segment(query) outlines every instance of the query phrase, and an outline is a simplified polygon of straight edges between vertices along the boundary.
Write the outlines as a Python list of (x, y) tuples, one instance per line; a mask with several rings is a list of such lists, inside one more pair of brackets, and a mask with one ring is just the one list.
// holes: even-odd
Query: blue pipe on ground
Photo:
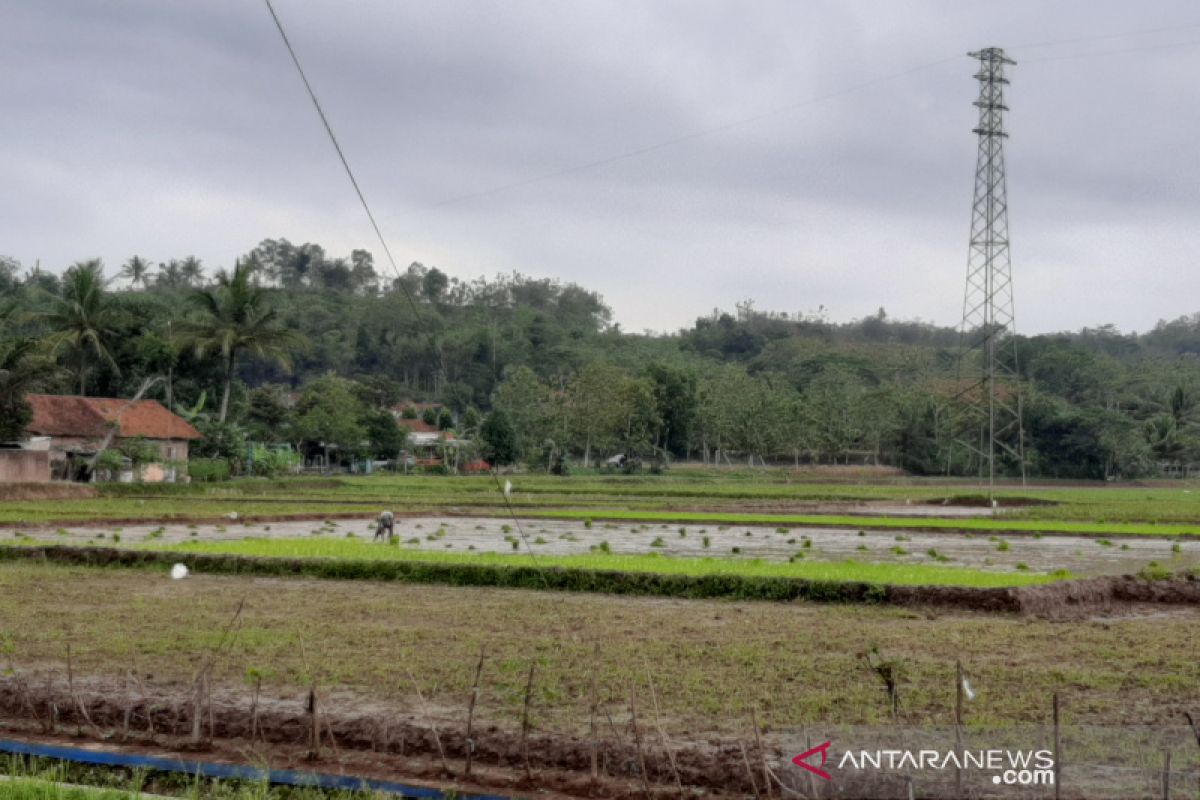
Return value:
[(161, 757), (82, 749), (62, 746), (30, 743), (13, 740), (0, 740), (0, 752), (53, 759), (79, 763), (180, 773), (208, 778), (229, 779), (335, 790), (385, 792), (416, 800), (447, 800), (451, 797), (467, 800), (512, 800), (505, 796), (474, 794), (447, 794), (437, 789), (408, 785), (390, 781), (287, 770), (266, 770), (244, 765), (220, 764)]

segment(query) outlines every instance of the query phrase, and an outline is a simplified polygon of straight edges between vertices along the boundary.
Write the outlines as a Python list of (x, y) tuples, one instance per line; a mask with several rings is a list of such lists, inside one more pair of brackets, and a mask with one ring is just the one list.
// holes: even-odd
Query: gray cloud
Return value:
[[(344, 3), (277, 0), (277, 7), (399, 260), (432, 263), (459, 277), (513, 270), (577, 281), (604, 294), (627, 329), (672, 329), (713, 308), (751, 297), (759, 307), (798, 312), (823, 305), (839, 320), (875, 311), (954, 324), (960, 309), (975, 150), (972, 63), (964, 56), (849, 92), (850, 87), (996, 43), (1018, 58), (1010, 94), (1010, 193), (1019, 327), (1030, 332), (1110, 322), (1135, 329), (1200, 308), (1198, 250), (1200, 87), (1200, 28), (1043, 46), (1039, 43), (1200, 23), (1190, 2), (889, 2), (417, 3), (383, 0)], [(378, 248), (261, 3), (233, 0), (199, 3), (46, 1), (8, 4), (0, 30), (0, 102), (6, 114), (0, 160), (0, 252), (58, 269), (80, 258), (102, 256), (113, 268), (135, 252), (160, 260), (195, 253), (211, 266), (227, 265), (265, 236), (321, 242), (334, 252)], [(591, 169), (569, 169), (714, 127), (722, 130)], [(566, 174), (499, 191), (487, 191), (566, 170)]]

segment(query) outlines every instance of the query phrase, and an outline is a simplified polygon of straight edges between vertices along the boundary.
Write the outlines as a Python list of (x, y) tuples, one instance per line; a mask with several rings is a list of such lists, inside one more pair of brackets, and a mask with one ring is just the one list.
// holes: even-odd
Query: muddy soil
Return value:
[[(779, 768), (784, 756), (767, 745), (759, 752), (747, 730), (748, 742), (664, 739), (641, 717), (635, 730), (630, 717), (596, 719), (596, 736), (531, 730), (522, 744), (521, 729), (475, 718), (471, 740), (465, 734), (465, 707), (455, 718), (417, 713), (342, 692), (317, 691), (317, 725), (320, 732), (319, 754), (313, 757), (314, 716), (308, 712), (306, 693), (294, 698), (254, 696), (247, 690), (219, 689), (199, 704), (191, 687), (178, 687), (173, 691), (149, 688), (140, 679), (108, 680), (76, 676), (70, 686), (59, 676), (29, 673), (0, 680), (0, 729), (29, 736), (85, 738), (138, 749), (182, 753), (193, 759), (269, 764), (274, 769), (294, 769), (482, 788), (524, 795), (535, 788), (539, 796), (631, 798), (677, 794), (676, 783), (710, 797), (744, 797), (753, 792), (742, 752), (757, 766), (765, 760)], [(473, 774), (465, 776), (467, 749), (472, 749)], [(198, 710), (200, 736), (193, 735)], [(590, 769), (595, 752), (596, 779)]]
[[(1080, 577), (1134, 574), (1153, 561), (1175, 572), (1200, 567), (1200, 539), (1171, 541), (1149, 537), (1102, 538), (1057, 535), (1031, 536), (999, 536), (952, 532), (909, 532), (828, 528), (779, 529), (767, 526), (741, 525), (733, 526), (584, 522), (526, 518), (516, 522), (512, 519), (442, 515), (398, 518), (396, 532), (403, 547), (426, 551), (513, 553), (513, 539), (520, 540), (519, 549), (547, 555), (587, 554), (605, 542), (614, 553), (784, 561), (801, 552), (806, 560), (918, 564), (941, 564), (1001, 572), (1025, 571), (1047, 573), (1063, 568)], [(119, 537), (120, 546), (266, 538), (325, 537), (371, 539), (376, 525), (371, 517), (319, 520), (291, 520), (267, 523), (230, 520), (220, 524), (71, 525), (66, 527), (0, 531), (0, 538), (25, 536), (46, 544), (106, 544)]]

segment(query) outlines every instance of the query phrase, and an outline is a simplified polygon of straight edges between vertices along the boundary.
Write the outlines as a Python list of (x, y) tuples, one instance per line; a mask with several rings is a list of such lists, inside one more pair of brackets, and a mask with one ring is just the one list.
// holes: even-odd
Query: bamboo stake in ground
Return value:
[(530, 662), (524, 698), (521, 732), (520, 746), (527, 780), (532, 778), (532, 774), (528, 751), (528, 733), (530, 725), (530, 710), (535, 667), (535, 662)]
[[(68, 687), (71, 698), (75, 705), (80, 715), (82, 721), (86, 721), (96, 734), (101, 734), (100, 730), (92, 720), (79, 694), (76, 692), (73, 681), (73, 672), (72, 649), (69, 641), (67, 644), (67, 657)], [(81, 733), (81, 725), (77, 726)]]
[(638, 768), (645, 795), (650, 797), (650, 789), (640, 732), (637, 721), (636, 686), (631, 680), (630, 685), (630, 699), (629, 704), (632, 730), (638, 761)]
[(756, 745), (760, 759), (764, 782), (764, 790), (768, 799), (772, 797), (771, 778), (772, 773), (767, 762), (766, 751), (760, 733), (760, 728), (753, 705), (750, 710), (751, 720), (755, 738)]
[(956, 664), (956, 688), (955, 729), (956, 751), (958, 758), (955, 769), (955, 796), (962, 796), (962, 775), (961, 762), (963, 758), (963, 745), (962, 734), (964, 703), (964, 672), (960, 659)]
[(654, 714), (656, 727), (663, 747), (666, 753), (678, 792), (682, 797), (683, 791), (681, 779), (673, 752), (661, 720), (660, 710), (652, 674), (647, 662), (646, 669)]
[(756, 800), (761, 800), (761, 796), (754, 776), (754, 772), (749, 760), (744, 743), (739, 738), (738, 743), (742, 758), (751, 787), (754, 796)]
[(1054, 790), (1055, 800), (1059, 800), (1061, 796), (1061, 766), (1062, 754), (1060, 720), (1060, 707), (1059, 696), (1057, 692), (1053, 694), (1053, 727), (1054, 749)]
[(416, 694), (423, 713), (432, 733), (438, 752), (441, 761), (443, 772), (447, 774), (451, 773), (437, 727), (428, 709), (415, 677), (406, 665), (405, 670)]
[(475, 744), (473, 737), (473, 718), (480, 691), (480, 678), (485, 656), (484, 648), (481, 646), (480, 653), (475, 672), (469, 703), (466, 730), (466, 760), (464, 774), (470, 777)]

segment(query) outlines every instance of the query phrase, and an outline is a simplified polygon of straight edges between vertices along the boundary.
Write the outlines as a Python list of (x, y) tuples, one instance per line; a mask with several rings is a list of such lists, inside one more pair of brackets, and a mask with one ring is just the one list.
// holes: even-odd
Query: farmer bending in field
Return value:
[(394, 536), (394, 515), (392, 511), (384, 511), (379, 515), (374, 540), (377, 541), (382, 538), (385, 530), (387, 534), (387, 542), (390, 544)]

